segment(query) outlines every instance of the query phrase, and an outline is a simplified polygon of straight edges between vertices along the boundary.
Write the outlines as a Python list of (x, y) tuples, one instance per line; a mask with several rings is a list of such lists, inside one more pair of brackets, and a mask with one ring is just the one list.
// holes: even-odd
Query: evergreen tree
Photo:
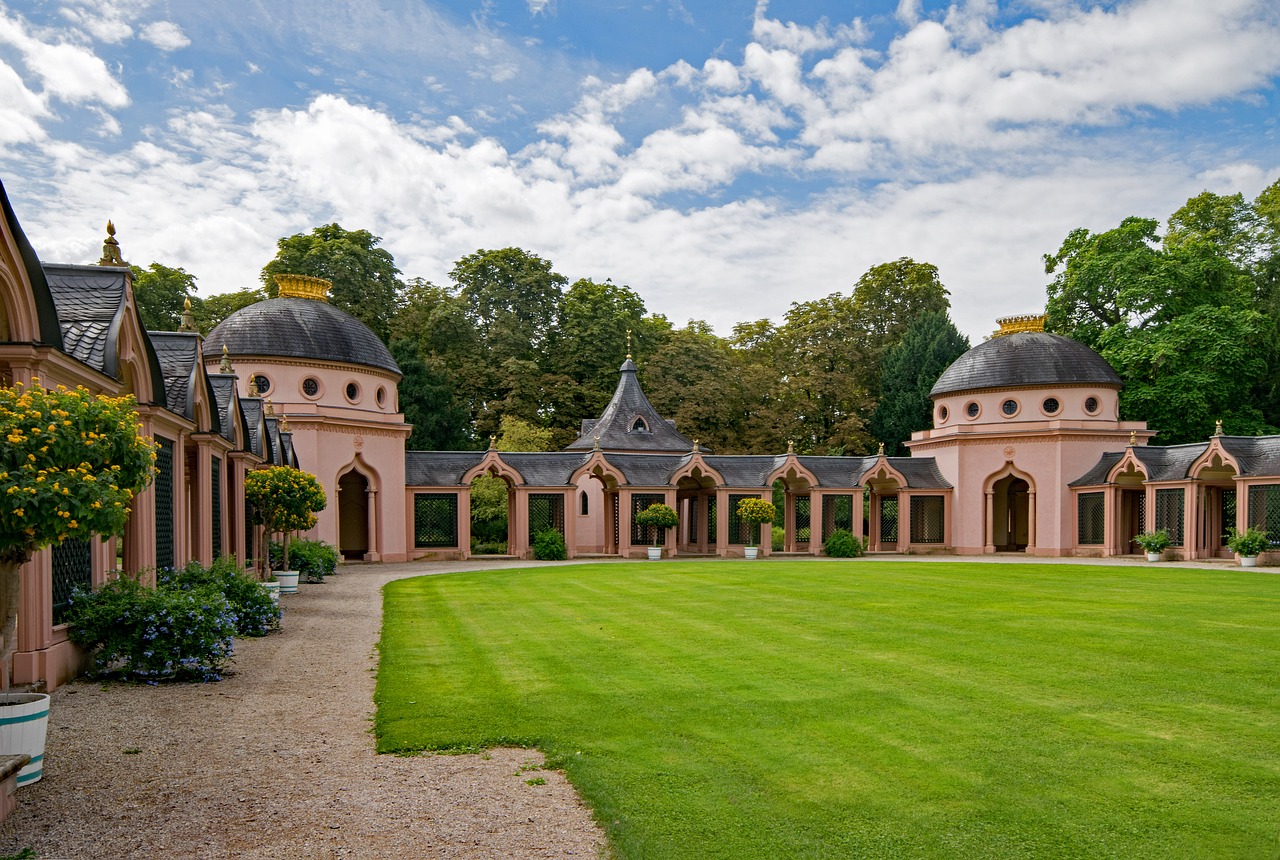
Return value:
[(932, 426), (932, 403), (929, 392), (939, 377), (950, 365), (970, 348), (969, 340), (957, 330), (946, 311), (934, 310), (919, 315), (906, 330), (901, 340), (885, 352), (882, 362), (881, 398), (870, 421), (869, 428), (873, 436), (884, 443), (886, 452), (892, 457), (910, 454), (902, 443), (910, 439), (912, 432), (927, 429)]

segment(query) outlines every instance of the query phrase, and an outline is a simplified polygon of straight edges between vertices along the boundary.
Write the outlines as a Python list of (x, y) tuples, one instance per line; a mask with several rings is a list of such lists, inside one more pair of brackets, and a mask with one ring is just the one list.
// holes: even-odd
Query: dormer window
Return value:
[(629, 432), (635, 433), (638, 432), (645, 433), (649, 432), (649, 427), (643, 418), (637, 417), (632, 424)]

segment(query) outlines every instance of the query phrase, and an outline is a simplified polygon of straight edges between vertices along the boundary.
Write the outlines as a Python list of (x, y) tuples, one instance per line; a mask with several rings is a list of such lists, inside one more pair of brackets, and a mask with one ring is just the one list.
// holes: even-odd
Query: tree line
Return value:
[[(278, 240), (277, 256), (263, 267), (260, 287), (200, 299), (191, 274), (156, 263), (134, 271), (138, 307), (149, 330), (173, 330), (180, 323), (183, 301), (190, 296), (197, 327), (206, 332), (237, 309), (275, 295), (274, 273), (310, 274), (333, 281), (330, 302), (367, 323), (387, 344), (402, 369), (399, 402), (414, 430), (408, 446), (420, 450), (482, 449), (492, 435), (526, 449), (530, 438), (547, 449), (563, 447), (579, 435), (581, 419), (597, 417), (612, 395), (628, 347), (641, 368), (643, 385), (655, 407), (689, 436), (717, 453), (776, 453), (792, 442), (801, 454), (869, 454), (883, 441), (889, 454), (903, 454), (911, 432), (932, 426), (928, 391), (944, 369), (971, 345), (949, 319), (950, 299), (934, 265), (905, 258), (874, 265), (844, 293), (792, 304), (780, 322), (763, 319), (737, 324), (726, 338), (698, 319), (680, 325), (648, 309), (637, 291), (609, 280), (567, 279), (547, 260), (520, 248), (480, 249), (455, 262), (445, 286), (403, 275), (375, 235), (331, 224)], [(1048, 327), (1096, 348), (1125, 379), (1120, 417), (1149, 421), (1162, 445), (1204, 439), (1221, 418), (1228, 433), (1270, 433), (1280, 424), (1280, 316), (1280, 186), (1277, 181), (1254, 201), (1204, 192), (1169, 217), (1163, 236), (1155, 219), (1129, 218), (1105, 233), (1073, 230), (1056, 253), (1046, 254)]]

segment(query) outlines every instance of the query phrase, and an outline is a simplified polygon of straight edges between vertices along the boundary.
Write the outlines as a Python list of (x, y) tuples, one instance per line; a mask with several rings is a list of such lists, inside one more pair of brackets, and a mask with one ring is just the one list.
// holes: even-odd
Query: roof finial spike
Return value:
[(489, 438), (489, 450), (496, 450), (496, 435), (491, 434)]
[(264, 414), (268, 416), (274, 416), (274, 408), (272, 402), (270, 398), (265, 401)]
[(600, 436), (596, 434), (593, 438), (594, 441), (593, 446), (593, 450), (597, 451), (601, 450), (600, 441)]
[(289, 426), (287, 416), (282, 415), (280, 419), (279, 426), (279, 430), (283, 433), (291, 432)]
[(118, 241), (115, 237), (116, 229), (112, 221), (108, 220), (106, 229), (108, 234), (103, 244), (103, 254), (98, 262), (98, 266), (127, 267), (127, 263), (123, 260), (120, 246)]
[(700, 445), (699, 440), (695, 439), (693, 443), (692, 452), (695, 453), (700, 453)]
[(632, 329), (628, 328), (626, 332), (627, 353), (625, 358), (632, 359)]
[(1128, 445), (1131, 448), (1137, 446), (1137, 440), (1136, 431), (1131, 430), (1130, 437)]
[(878, 443), (878, 448), (877, 457), (885, 457), (885, 446), (882, 441)]
[(250, 375), (246, 395), (251, 398), (256, 398), (260, 397), (260, 392), (257, 384), (256, 375)]
[(788, 440), (787, 454), (791, 455), (795, 453), (794, 446), (794, 440)]
[(198, 330), (193, 315), (190, 296), (184, 298), (184, 306), (181, 315), (181, 323), (179, 329), (182, 332), (195, 332)]
[(1214, 436), (1220, 436), (1224, 435), (1223, 430), (1223, 423), (1221, 419), (1217, 419), (1216, 423)]
[(222, 349), (222, 354), (218, 372), (225, 374), (233, 373), (233, 368), (229, 356), (227, 345), (224, 342)]

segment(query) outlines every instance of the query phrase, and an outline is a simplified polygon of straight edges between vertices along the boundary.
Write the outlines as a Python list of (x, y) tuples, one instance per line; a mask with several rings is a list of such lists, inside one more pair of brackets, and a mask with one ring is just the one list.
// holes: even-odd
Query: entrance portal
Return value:
[(361, 560), (369, 550), (368, 527), (369, 482), (365, 476), (354, 470), (341, 476), (338, 483), (338, 517), (339, 549), (344, 559)]
[(1029, 486), (1026, 480), (1010, 475), (996, 482), (993, 488), (993, 514), (992, 533), (993, 543), (997, 551), (1024, 551), (1029, 543)]

